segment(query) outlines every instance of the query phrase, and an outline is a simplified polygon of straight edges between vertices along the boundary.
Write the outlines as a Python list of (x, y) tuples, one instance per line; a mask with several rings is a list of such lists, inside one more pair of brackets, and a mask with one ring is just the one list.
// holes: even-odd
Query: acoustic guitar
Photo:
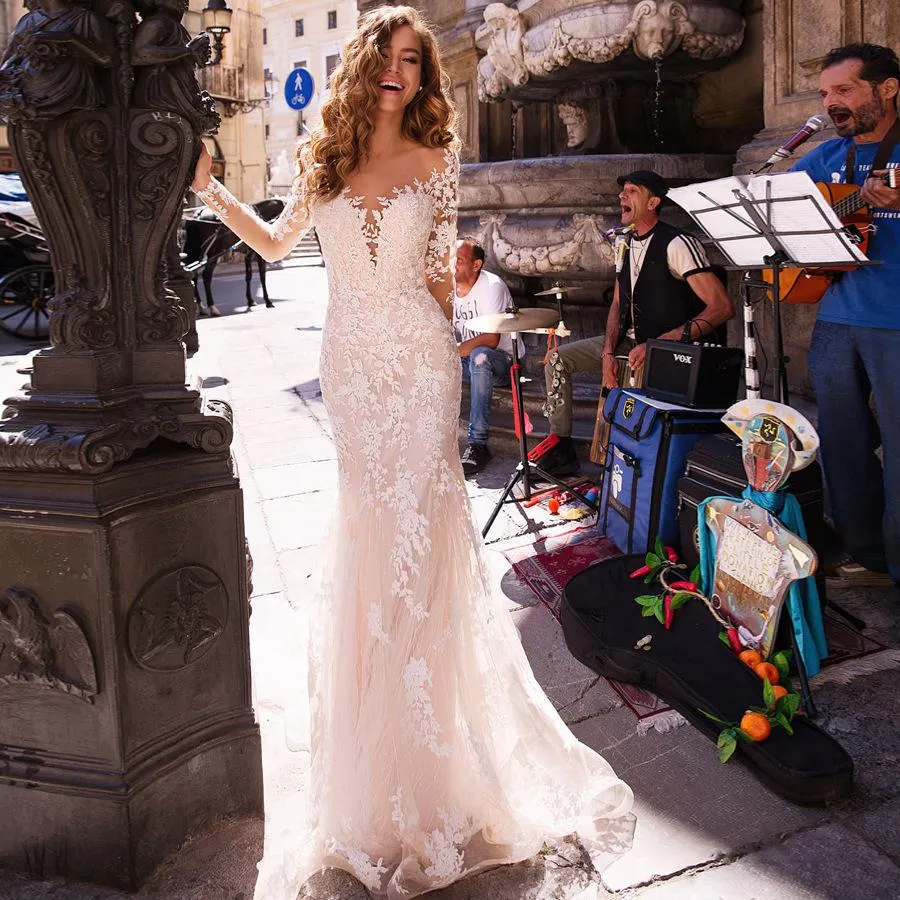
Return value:
[[(786, 268), (781, 270), (779, 281), (780, 301), (786, 303), (817, 303), (838, 273), (858, 269), (856, 265), (804, 268)], [(844, 225), (854, 227), (859, 238), (858, 247), (866, 254), (870, 235), (871, 209), (860, 195), (860, 186), (849, 184), (817, 182), (816, 185)], [(886, 186), (896, 190), (900, 184), (900, 169), (892, 168), (878, 175)], [(763, 280), (771, 284), (773, 280), (773, 270), (769, 269), (762, 272)]]

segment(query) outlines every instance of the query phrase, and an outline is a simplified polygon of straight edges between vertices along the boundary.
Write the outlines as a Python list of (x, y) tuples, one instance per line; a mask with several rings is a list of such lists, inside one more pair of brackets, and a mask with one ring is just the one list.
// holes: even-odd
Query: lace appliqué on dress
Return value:
[(452, 749), (450, 743), (438, 743), (442, 730), (436, 716), (432, 700), (428, 690), (432, 685), (432, 673), (424, 658), (411, 659), (405, 668), (403, 678), (407, 704), (407, 717), (415, 746), (428, 748), (436, 757), (449, 757)]

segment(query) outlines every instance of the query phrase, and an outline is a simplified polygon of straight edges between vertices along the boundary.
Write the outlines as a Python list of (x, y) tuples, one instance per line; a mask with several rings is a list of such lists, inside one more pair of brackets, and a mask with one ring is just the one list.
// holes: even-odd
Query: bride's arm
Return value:
[(435, 199), (433, 225), (425, 257), (425, 277), (430, 291), (448, 319), (452, 319), (455, 257), (456, 252), (459, 163), (457, 155), (449, 150), (445, 150), (443, 156), (443, 168), (435, 180)]
[(286, 257), (299, 242), (312, 223), (308, 207), (304, 201), (302, 187), (295, 183), (281, 215), (272, 223), (265, 222), (249, 207), (241, 203), (219, 182), (208, 171), (204, 171), (202, 154), (192, 187), (201, 201), (208, 207), (240, 238), (269, 263)]

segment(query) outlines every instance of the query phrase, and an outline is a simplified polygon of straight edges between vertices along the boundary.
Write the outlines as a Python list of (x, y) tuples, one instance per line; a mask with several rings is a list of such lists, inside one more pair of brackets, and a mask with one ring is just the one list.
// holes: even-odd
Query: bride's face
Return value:
[(422, 75), (422, 48), (420, 39), (412, 28), (402, 24), (393, 30), (389, 43), (379, 49), (385, 64), (378, 78), (378, 110), (385, 112), (393, 112), (402, 111), (415, 97), (420, 88)]

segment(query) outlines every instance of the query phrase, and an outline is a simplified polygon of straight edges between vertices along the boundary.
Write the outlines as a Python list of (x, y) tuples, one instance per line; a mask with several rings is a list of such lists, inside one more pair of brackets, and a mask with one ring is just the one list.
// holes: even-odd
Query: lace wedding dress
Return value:
[(535, 680), (504, 602), (492, 593), (481, 538), (472, 519), (457, 444), (461, 367), (453, 332), (438, 303), (451, 300), (458, 162), (449, 150), (427, 180), (409, 183), (370, 203), (345, 193), (306, 212), (301, 197), (293, 197), (275, 226), (260, 226), (215, 182), (200, 196), (257, 249), (279, 257), (314, 223), (326, 258), (330, 292), (321, 362), (321, 388), (337, 446), (340, 491), (321, 589), (309, 612), (310, 810), (296, 809), (294, 832), (268, 828), (255, 900), (295, 900), (302, 881), (325, 865), (347, 869), (375, 895), (410, 898), (487, 867), (528, 859), (540, 851), (545, 839), (575, 832), (599, 868), (630, 847), (632, 793), (600, 756), (575, 740)]

